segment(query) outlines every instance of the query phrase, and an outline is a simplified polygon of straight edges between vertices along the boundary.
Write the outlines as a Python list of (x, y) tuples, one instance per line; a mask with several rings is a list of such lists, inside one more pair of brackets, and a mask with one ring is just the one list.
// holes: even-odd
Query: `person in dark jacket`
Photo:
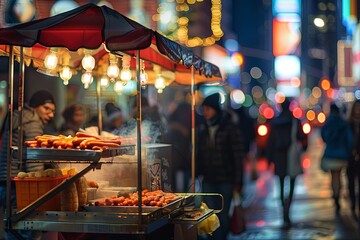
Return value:
[[(202, 104), (203, 115), (206, 122), (205, 126), (201, 129), (198, 138), (198, 145), (197, 159), (199, 164), (197, 170), (199, 176), (203, 176), (203, 191), (207, 193), (219, 193), (223, 195), (224, 199), (224, 207), (222, 211), (219, 215), (220, 223), (220, 228), (214, 232), (213, 239), (225, 240), (230, 228), (230, 220), (228, 214), (232, 197), (234, 191), (240, 192), (242, 187), (243, 169), (244, 147), (240, 129), (232, 123), (230, 115), (223, 111), (219, 101), (220, 95), (216, 93), (205, 98)], [(210, 208), (216, 208), (210, 198), (207, 202)]]
[(353, 137), (351, 131), (350, 125), (340, 116), (340, 112), (338, 107), (333, 103), (330, 108), (330, 114), (326, 120), (325, 123), (321, 129), (321, 136), (325, 144), (326, 144), (322, 159), (321, 160), (321, 168), (325, 171), (331, 171), (331, 185), (333, 193), (333, 198), (337, 213), (340, 209), (340, 205), (339, 201), (341, 186), (340, 174), (342, 169), (347, 167), (348, 161), (351, 155), (353, 147)]
[[(359, 221), (358, 216), (356, 213), (356, 207), (360, 211), (360, 100), (356, 100), (353, 104), (351, 109), (349, 118), (349, 122), (353, 135), (353, 148), (351, 156), (348, 164), (347, 171), (348, 183), (349, 195), (351, 203), (351, 211), (353, 216), (355, 220)], [(357, 190), (356, 192), (355, 185), (356, 180), (358, 182), (357, 186)], [(356, 206), (356, 200), (358, 200), (358, 205)]]
[[(285, 98), (285, 101), (281, 104), (282, 112), (274, 119), (270, 123), (270, 130), (269, 137), (267, 141), (267, 148), (266, 152), (269, 162), (274, 163), (274, 174), (279, 177), (280, 189), (280, 196), (283, 212), (284, 227), (290, 227), (291, 223), (289, 215), (289, 212), (293, 196), (295, 185), (296, 176), (303, 172), (300, 163), (300, 159), (291, 159), (294, 157), (289, 155), (289, 150), (292, 143), (303, 148), (299, 150), (305, 150), (307, 145), (307, 136), (303, 133), (301, 124), (299, 120), (294, 118), (289, 108), (290, 104), (290, 100)], [(288, 175), (290, 179), (290, 187), (288, 197), (285, 196), (285, 180)]]
[[(54, 118), (55, 110), (55, 100), (51, 93), (41, 90), (42, 91), (35, 92), (30, 99), (29, 104), (24, 104), (23, 115), (23, 141), (33, 140), (37, 136), (44, 134), (44, 127)], [(6, 197), (7, 191), (6, 193), (7, 165), (7, 153), (9, 137), (9, 118), (6, 118), (0, 155), (0, 203), (1, 207), (5, 208)], [(44, 164), (40, 163), (35, 163), (27, 164), (24, 162), (21, 170), (14, 160), (11, 169), (11, 177), (15, 177), (20, 171), (29, 172), (34, 172), (44, 170)], [(13, 119), (13, 137), (12, 145), (17, 146), (19, 139), (18, 140), (19, 113), (14, 110)], [(38, 239), (40, 234), (37, 230), (21, 234), (27, 239)], [(11, 198), (12, 199), (11, 204), (16, 207), (16, 198), (15, 187), (12, 187)], [(7, 234), (7, 239), (15, 239), (11, 234)]]
[(61, 126), (60, 130), (60, 134), (62, 134), (68, 136), (75, 136), (76, 132), (78, 132), (81, 126), (83, 125), (84, 121), (84, 111), (83, 107), (79, 104), (71, 104), (63, 111), (62, 115), (65, 121), (63, 125)]

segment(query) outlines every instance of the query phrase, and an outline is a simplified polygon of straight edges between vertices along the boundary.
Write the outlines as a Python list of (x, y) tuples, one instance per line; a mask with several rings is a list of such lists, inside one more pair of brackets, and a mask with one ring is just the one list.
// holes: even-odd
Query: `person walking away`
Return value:
[[(224, 207), (222, 211), (219, 215), (220, 224), (220, 228), (213, 233), (213, 239), (220, 240), (225, 240), (230, 230), (230, 219), (228, 214), (232, 197), (234, 191), (241, 192), (242, 187), (244, 148), (243, 143), (239, 127), (232, 123), (230, 115), (221, 109), (220, 102), (220, 95), (216, 93), (205, 98), (202, 104), (203, 115), (206, 122), (205, 126), (201, 129), (198, 138), (198, 150), (197, 155), (198, 165), (197, 170), (199, 176), (203, 176), (203, 192), (208, 193), (219, 193), (223, 195), (224, 199)], [(210, 197), (208, 203), (210, 208), (214, 208), (211, 203)]]
[[(45, 90), (41, 90), (34, 93), (30, 99), (28, 104), (24, 104), (23, 115), (23, 133), (24, 141), (33, 140), (36, 136), (44, 135), (44, 127), (54, 118), (55, 110), (55, 100), (51, 93)], [(7, 153), (9, 137), (9, 118), (7, 117), (5, 121), (4, 133), (3, 136), (0, 154), (0, 195), (1, 207), (6, 208), (5, 204), (7, 191), (6, 193), (7, 165)], [(23, 165), (23, 169), (19, 169), (17, 163), (13, 162), (11, 169), (12, 177), (15, 177), (21, 171), (28, 172), (32, 171), (33, 172), (44, 170), (44, 164), (40, 163), (34, 163), (28, 164), (24, 161)], [(12, 145), (17, 146), (19, 139), (18, 140), (19, 113), (14, 110), (13, 119), (13, 138)], [(21, 233), (25, 239), (40, 239), (42, 234), (38, 231), (27, 231)], [(16, 209), (16, 195), (15, 186), (12, 186), (11, 199), (11, 203)], [(12, 234), (8, 233), (6, 235), (6, 239), (16, 239)]]
[(323, 126), (321, 129), (321, 135), (322, 139), (326, 145), (321, 162), (321, 169), (325, 171), (330, 171), (331, 175), (331, 185), (333, 194), (333, 198), (337, 214), (340, 210), (340, 205), (339, 201), (341, 186), (340, 174), (342, 169), (347, 167), (348, 161), (351, 155), (353, 147), (353, 137), (351, 131), (350, 125), (341, 117), (339, 109), (335, 104), (331, 104), (330, 109), (330, 113)]
[[(350, 157), (347, 169), (348, 188), (351, 205), (351, 209), (352, 215), (356, 221), (359, 221), (358, 215), (356, 213), (356, 201), (358, 201), (357, 207), (360, 212), (360, 100), (356, 100), (353, 104), (350, 113), (349, 118), (349, 122), (353, 136), (353, 147), (351, 157)], [(358, 187), (356, 192), (355, 185), (356, 187), (356, 179), (358, 183)]]
[(65, 121), (61, 127), (60, 130), (60, 134), (62, 134), (68, 136), (75, 136), (76, 132), (78, 132), (84, 122), (84, 111), (83, 107), (79, 104), (72, 104), (65, 108), (65, 109), (62, 114), (63, 117)]
[[(301, 123), (298, 119), (294, 118), (289, 108), (290, 106), (290, 100), (285, 98), (285, 102), (281, 103), (282, 112), (270, 122), (270, 131), (267, 143), (266, 155), (270, 163), (274, 163), (274, 174), (278, 176), (280, 185), (280, 197), (283, 213), (283, 227), (287, 228), (291, 226), (291, 222), (289, 214), (291, 204), (293, 199), (296, 177), (302, 173), (302, 169), (300, 159), (302, 151), (306, 149), (307, 145), (307, 136), (303, 133)], [(288, 176), (289, 180), (289, 193), (287, 197), (285, 195), (285, 181)], [(291, 154), (291, 147), (295, 147), (296, 154)]]

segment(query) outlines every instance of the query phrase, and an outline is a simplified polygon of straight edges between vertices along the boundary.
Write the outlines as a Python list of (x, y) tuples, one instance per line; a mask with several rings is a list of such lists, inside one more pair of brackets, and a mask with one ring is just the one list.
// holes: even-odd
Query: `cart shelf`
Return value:
[[(23, 148), (23, 159), (29, 162), (38, 162), (43, 161), (47, 162), (52, 161), (66, 161), (83, 162), (98, 161), (102, 158), (109, 158), (121, 155), (135, 155), (135, 145), (120, 145), (122, 146), (105, 149), (103, 151), (93, 150), (64, 149), (38, 148)], [(13, 158), (17, 160), (18, 152), (18, 148), (13, 146), (12, 150)]]

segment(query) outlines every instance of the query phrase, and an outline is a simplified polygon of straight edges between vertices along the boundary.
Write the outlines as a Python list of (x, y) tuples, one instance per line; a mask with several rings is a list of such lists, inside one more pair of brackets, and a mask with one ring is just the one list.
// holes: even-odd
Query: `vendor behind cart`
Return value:
[[(23, 133), (24, 141), (33, 140), (37, 136), (44, 134), (44, 127), (54, 118), (55, 110), (55, 103), (53, 95), (47, 91), (41, 90), (33, 94), (28, 104), (24, 104), (23, 115)], [(2, 127), (1, 136), (0, 167), (0, 206), (5, 210), (6, 194), (7, 163), (7, 154), (9, 134), (9, 117), (7, 116)], [(17, 163), (13, 163), (11, 167), (12, 177), (15, 177), (19, 171), (31, 172), (43, 170), (44, 166), (42, 163), (23, 164), (23, 169), (19, 169)], [(13, 137), (12, 145), (16, 146), (18, 142), (19, 113), (14, 110), (13, 119)], [(11, 201), (13, 206), (16, 206), (16, 202), (15, 187), (12, 187), (12, 196)], [(34, 237), (25, 236), (26, 239), (34, 239)], [(10, 235), (5, 239), (10, 239)]]

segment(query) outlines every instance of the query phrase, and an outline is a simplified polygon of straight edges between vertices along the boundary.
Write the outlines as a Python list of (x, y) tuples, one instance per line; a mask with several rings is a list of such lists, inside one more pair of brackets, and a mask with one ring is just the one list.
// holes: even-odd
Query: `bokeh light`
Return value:
[(303, 117), (303, 111), (300, 107), (296, 107), (292, 112), (292, 113), (295, 118), (299, 118), (298, 119)]
[(327, 79), (323, 79), (321, 82), (321, 88), (326, 91), (327, 90), (331, 87), (330, 81)]
[(308, 112), (307, 110), (306, 117), (309, 121), (313, 121), (315, 119), (316, 115), (314, 111), (313, 110), (309, 110)]
[(268, 132), (267, 126), (262, 124), (260, 125), (259, 126), (257, 131), (259, 135), (260, 136), (265, 136)]
[(281, 92), (277, 92), (275, 95), (275, 101), (280, 104), (284, 102), (285, 100), (285, 95), (282, 93)]
[(326, 115), (322, 112), (320, 112), (317, 117), (318, 122), (320, 123), (324, 123), (326, 119)]
[(322, 94), (321, 89), (318, 87), (314, 87), (312, 90), (312, 95), (316, 98), (320, 98)]
[(311, 125), (308, 123), (304, 123), (302, 127), (303, 131), (305, 134), (309, 134), (311, 131)]
[(253, 77), (255, 79), (259, 79), (262, 75), (262, 71), (261, 69), (257, 67), (253, 67), (252, 69), (251, 67), (250, 73), (251, 77)]
[(266, 119), (272, 119), (274, 116), (274, 110), (270, 107), (268, 107), (264, 109), (264, 113), (263, 114)]
[(253, 104), (253, 100), (251, 96), (252, 95), (246, 94), (245, 96), (245, 100), (243, 104), (245, 107), (249, 107)]
[(259, 86), (254, 86), (251, 91), (254, 98), (261, 98), (263, 95), (263, 91), (261, 87)]
[(235, 90), (231, 91), (230, 96), (231, 100), (238, 104), (240, 104), (244, 103), (245, 99), (245, 95), (242, 90), (237, 89), (233, 89)]
[(355, 93), (355, 97), (356, 99), (360, 99), (360, 90), (356, 90)]

